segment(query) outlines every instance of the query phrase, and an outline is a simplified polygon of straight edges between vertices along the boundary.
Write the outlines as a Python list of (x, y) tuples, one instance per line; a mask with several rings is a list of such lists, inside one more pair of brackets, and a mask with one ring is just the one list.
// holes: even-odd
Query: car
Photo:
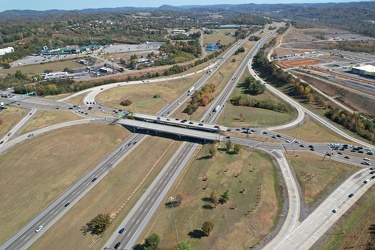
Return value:
[(352, 193), (347, 196), (350, 198), (354, 196), (355, 195)]
[(179, 118), (177, 118), (174, 120), (179, 121)]
[(363, 151), (359, 150), (358, 153), (363, 153)]
[(326, 156), (331, 156), (331, 154), (330, 153), (326, 153)]
[(278, 133), (276, 136), (276, 137), (280, 138), (281, 137)]
[(363, 158), (364, 161), (370, 161), (370, 159), (368, 158)]
[(27, 136), (30, 137), (31, 137), (35, 134), (31, 133)]
[(236, 131), (240, 131), (240, 128), (236, 128)]
[(120, 247), (121, 243), (122, 242), (118, 242), (117, 244), (116, 242), (116, 246), (115, 244), (114, 249), (118, 249)]
[(264, 131), (263, 134), (268, 134), (268, 132)]
[(286, 140), (287, 143), (290, 143), (290, 140)]
[(312, 145), (307, 146), (310, 148), (314, 148), (314, 146)]
[(92, 182), (95, 182), (97, 179), (97, 177), (94, 177), (92, 180)]
[(68, 207), (70, 204), (70, 202), (67, 202), (64, 206), (64, 207)]
[(99, 89), (102, 90), (103, 90), (103, 88)]
[(368, 174), (375, 174), (375, 171), (372, 171)]
[(69, 109), (73, 109), (73, 107), (69, 107)]
[(121, 234), (126, 230), (123, 228), (121, 228), (118, 233)]
[(342, 155), (342, 152), (338, 152), (339, 155)]
[(8, 133), (8, 136), (11, 136), (12, 134), (13, 133)]
[(315, 148), (310, 148), (311, 151), (315, 151)]
[(337, 213), (338, 212), (338, 208), (336, 208), (332, 210), (333, 213)]
[(134, 145), (138, 142), (136, 141), (132, 144)]
[(221, 128), (217, 125), (216, 125), (213, 127), (218, 129)]
[(170, 119), (168, 118), (165, 120), (170, 121)]
[(228, 132), (232, 131), (230, 130), (232, 129), (227, 129)]
[(193, 124), (193, 122), (189, 122), (189, 124)]
[(304, 147), (304, 145), (302, 144), (300, 144), (300, 147)]
[(41, 225), (34, 231), (37, 233), (43, 229), (43, 226)]
[(373, 155), (375, 154), (371, 151), (368, 151), (367, 154), (369, 155)]
[(5, 141), (0, 141), (0, 144), (3, 144), (4, 142)]
[(367, 179), (362, 182), (365, 184), (367, 184), (370, 180), (371, 179)]
[(371, 177), (371, 179), (375, 179), (375, 175)]
[(364, 165), (369, 165), (369, 163), (365, 161), (362, 161), (361, 164)]
[(277, 138), (276, 135), (273, 135), (272, 138), (276, 139)]
[(350, 157), (348, 156), (344, 156), (345, 159), (350, 159)]
[(226, 136), (227, 139), (230, 139), (230, 136)]
[(299, 141), (295, 140), (294, 142), (298, 144), (301, 143)]

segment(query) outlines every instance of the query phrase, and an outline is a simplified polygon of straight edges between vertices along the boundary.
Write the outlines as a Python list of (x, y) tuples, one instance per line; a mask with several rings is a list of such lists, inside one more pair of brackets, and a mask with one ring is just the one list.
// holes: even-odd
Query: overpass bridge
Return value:
[(189, 128), (188, 127), (172, 126), (164, 123), (160, 123), (143, 121), (128, 119), (120, 119), (116, 122), (126, 127), (130, 127), (134, 129), (134, 131), (138, 129), (142, 129), (154, 131), (157, 133), (159, 132), (163, 133), (174, 134), (181, 138), (182, 136), (187, 137), (191, 137), (199, 139), (216, 141), (221, 141), (225, 137), (219, 134), (220, 130), (216, 128), (216, 130), (211, 132), (198, 130)]
[(210, 124), (202, 122), (192, 121), (187, 120), (183, 119), (168, 117), (151, 115), (136, 113), (130, 117), (130, 114), (127, 114), (126, 117), (131, 118), (135, 120), (142, 121), (150, 123), (155, 123), (167, 125), (171, 126), (187, 128), (197, 130), (209, 132), (214, 132), (229, 131), (228, 128), (220, 125)]

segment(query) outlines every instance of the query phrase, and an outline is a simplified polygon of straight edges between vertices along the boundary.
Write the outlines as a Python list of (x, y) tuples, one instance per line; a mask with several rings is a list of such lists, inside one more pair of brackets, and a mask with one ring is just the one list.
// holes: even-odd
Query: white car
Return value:
[(370, 159), (368, 158), (363, 158), (364, 161), (370, 161)]
[(37, 233), (42, 230), (43, 226), (41, 225), (34, 231)]
[(362, 183), (366, 184), (371, 180), (369, 179), (367, 179)]

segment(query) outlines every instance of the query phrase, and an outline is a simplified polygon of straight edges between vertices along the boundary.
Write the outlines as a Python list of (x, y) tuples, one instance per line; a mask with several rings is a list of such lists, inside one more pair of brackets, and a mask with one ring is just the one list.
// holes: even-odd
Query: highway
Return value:
[[(304, 248), (313, 244), (313, 240), (327, 229), (320, 220), (311, 220), (318, 222), (315, 226), (316, 232), (312, 233), (308, 230), (313, 227), (309, 225), (300, 228), (307, 220), (300, 225), (296, 223), (299, 217), (300, 206), (298, 190), (294, 179), (286, 160), (283, 155), (283, 151), (291, 151), (308, 150), (306, 142), (302, 142), (306, 147), (301, 147), (293, 142), (294, 138), (284, 136), (276, 142), (257, 141), (242, 138), (221, 136), (217, 134), (183, 128), (165, 128), (166, 125), (139, 121), (119, 120), (121, 124), (152, 130), (156, 130), (189, 136), (194, 135), (198, 138), (212, 140), (231, 140), (236, 143), (255, 149), (260, 148), (272, 154), (278, 162), (287, 186), (289, 199), (289, 212), (285, 223), (277, 236), (266, 249), (294, 249), (295, 246)], [(139, 134), (134, 134), (113, 152), (97, 166), (69, 189), (3, 245), (0, 249), (26, 249), (71, 208), (77, 202), (88, 192), (136, 147), (135, 142), (141, 143), (147, 136)], [(116, 232), (105, 245), (113, 247), (117, 242), (121, 242), (121, 248), (130, 249), (137, 240), (142, 231), (187, 162), (199, 145), (193, 142), (186, 142), (181, 146), (123, 222), (121, 227), (125, 227), (125, 233), (118, 236)], [(213, 123), (223, 109), (230, 94), (236, 85), (242, 73), (266, 38), (262, 38), (250, 51), (220, 95), (215, 100), (201, 117), (206, 126)], [(267, 85), (269, 90), (296, 108), (298, 112), (298, 118), (290, 124), (274, 127), (267, 129), (274, 130), (297, 126), (303, 119), (305, 112), (340, 134), (346, 136), (346, 134), (313, 113), (309, 111), (279, 91)], [(239, 47), (247, 40), (245, 40), (229, 49), (223, 58), (217, 60), (215, 64), (209, 68), (206, 74), (194, 84), (195, 90), (203, 86), (214, 71)], [(88, 102), (95, 102), (95, 96), (102, 91), (114, 87), (133, 84), (145, 84), (143, 81), (111, 84), (97, 87), (77, 93), (70, 97), (85, 93), (89, 93), (84, 100)], [(179, 98), (162, 109), (157, 115), (164, 119), (178, 109), (180, 104), (186, 102), (191, 95), (186, 92)], [(327, 201), (327, 206), (335, 206), (340, 208), (338, 214), (348, 208), (354, 199), (347, 202), (343, 194), (336, 190), (337, 199), (330, 196), (332, 201)], [(356, 199), (372, 184), (362, 185), (358, 179), (365, 175), (349, 179), (347, 185), (357, 192)], [(62, 127), (93, 122), (91, 118), (57, 125), (35, 131), (35, 136)], [(29, 138), (26, 135), (22, 135), (0, 146), (0, 153)], [(329, 149), (327, 144), (316, 143), (314, 153), (325, 154)], [(360, 160), (357, 156), (347, 160), (337, 154), (333, 157), (339, 161), (352, 163), (359, 165)], [(27, 105), (40, 105), (44, 107), (51, 105), (46, 103), (38, 103), (37, 98), (30, 98)], [(11, 130), (15, 132), (33, 115), (28, 115), (21, 121), (20, 125)], [(374, 147), (349, 136), (347, 138), (373, 149)], [(221, 105), (220, 112), (213, 112), (213, 106)], [(43, 228), (38, 234), (34, 230), (42, 224)], [(330, 223), (334, 223), (336, 217), (329, 216)], [(167, 79), (149, 80), (146, 84), (156, 81), (163, 81)], [(69, 108), (69, 105), (63, 104), (55, 107)], [(298, 235), (297, 231), (305, 232), (305, 235)], [(286, 143), (285, 140), (291, 140), (293, 143)], [(166, 80), (170, 80), (181, 78), (181, 76)], [(253, 75), (257, 77), (255, 73), (249, 68)], [(265, 136), (275, 135), (271, 132)], [(65, 98), (59, 101), (64, 101), (69, 98)]]
[[(138, 234), (129, 239), (120, 235), (118, 235), (113, 237), (105, 243), (106, 248), (112, 249), (116, 244), (120, 243), (121, 245), (120, 249), (131, 249), (133, 245), (138, 239), (139, 235)], [(134, 232), (143, 231), (151, 217), (151, 214), (149, 217), (145, 218), (139, 214), (134, 217), (131, 221), (128, 215), (125, 219), (121, 225), (125, 228), (130, 228), (134, 227), (133, 221), (142, 221), (142, 223), (136, 224), (137, 228)], [(231, 48), (225, 55), (231, 55), (234, 51), (236, 49), (243, 43), (249, 39), (247, 38), (241, 42)], [(161, 199), (166, 195), (158, 194), (156, 192), (157, 189), (151, 191), (151, 187), (145, 192), (150, 192), (152, 195), (152, 197), (157, 197)], [(200, 120), (204, 121), (209, 117), (209, 113), (205, 112)], [(169, 188), (173, 183), (173, 179), (166, 177), (168, 180), (164, 180), (171, 184), (169, 184)], [(209, 105), (208, 110), (213, 109), (214, 105), (218, 105), (214, 102)], [(170, 109), (165, 109), (167, 113), (166, 114), (167, 116), (171, 114), (172, 110)], [(148, 204), (147, 209), (148, 211), (152, 211), (150, 207), (153, 204)], [(216, 118), (212, 117), (214, 118), (209, 118), (212, 123)], [(194, 143), (189, 143), (190, 147), (194, 147)], [(184, 150), (181, 148), (185, 145), (182, 145), (177, 151)], [(158, 115), (164, 115), (165, 113), (158, 112)], [(227, 101), (221, 98), (221, 100), (223, 103)], [(143, 204), (145, 205), (141, 207), (144, 209), (147, 204)], [(183, 96), (178, 99), (179, 103)], [(188, 158), (185, 158), (184, 161), (188, 161)], [(169, 189), (165, 189), (165, 192), (168, 192)], [(197, 83), (193, 86), (197, 87)], [(229, 97), (229, 94), (224, 95)], [(256, 47), (255, 50), (259, 48), (260, 47)], [(228, 58), (224, 56), (225, 59)], [(125, 248), (122, 247), (125, 246)]]
[[(337, 188), (324, 202), (297, 227), (280, 241), (271, 242), (267, 247), (267, 249), (278, 249), (282, 250), (287, 249), (308, 249), (333, 225), (366, 191), (374, 184), (375, 180), (371, 180), (366, 184), (363, 182), (370, 177), (368, 168), (357, 172), (350, 177)], [(353, 192), (354, 197), (347, 197)], [(333, 212), (334, 208), (339, 210), (337, 212)]]
[[(50, 227), (71, 207), (87, 192), (92, 189), (97, 181), (92, 182), (93, 176), (97, 174), (97, 180), (101, 179), (125, 157), (135, 146), (131, 141), (135, 139), (140, 142), (145, 138), (145, 135), (133, 134), (129, 140), (128, 140), (117, 150), (111, 153), (102, 163), (97, 166), (87, 175), (75, 184), (54, 202), (44, 210), (36, 217), (2, 246), (1, 249), (27, 248), (29, 246), (36, 240)], [(167, 114), (172, 110), (173, 106), (180, 100), (188, 99), (185, 93), (184, 95), (174, 102), (170, 104), (172, 108), (168, 109)], [(238, 48), (235, 46), (230, 48), (226, 54), (228, 57)], [(7, 147), (9, 147), (20, 141), (26, 139), (22, 135), (19, 139), (15, 140), (13, 144), (8, 144)], [(35, 231), (36, 227), (41, 225), (43, 226), (43, 230), (37, 233)], [(204, 85), (209, 76), (208, 75), (204, 81), (198, 83)], [(104, 86), (99, 86), (99, 90), (104, 89)], [(219, 60), (222, 61), (226, 61), (226, 57)], [(68, 206), (65, 207), (65, 202), (69, 202)], [(94, 87), (93, 90), (97, 91), (98, 87)], [(193, 147), (194, 144), (191, 143), (190, 147)], [(170, 185), (174, 184), (169, 180)], [(65, 209), (60, 209), (62, 205)], [(218, 65), (214, 68), (217, 69)]]
[[(133, 150), (135, 142), (141, 142), (145, 137), (135, 134), (134, 133), (126, 142), (121, 145), (106, 158), (101, 161), (97, 166), (67, 190), (55, 201), (45, 209), (23, 228), (3, 245), (0, 249), (26, 249), (47, 230), (60, 218), (65, 214), (67, 210), (77, 202), (99, 182), (109, 172), (129, 154)], [(43, 230), (36, 234), (35, 230), (40, 226), (43, 226)]]

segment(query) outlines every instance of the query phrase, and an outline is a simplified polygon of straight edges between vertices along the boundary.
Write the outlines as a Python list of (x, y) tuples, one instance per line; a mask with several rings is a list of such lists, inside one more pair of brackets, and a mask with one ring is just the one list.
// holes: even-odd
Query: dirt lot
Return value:
[(300, 59), (296, 60), (289, 60), (281, 61), (277, 62), (277, 65), (285, 69), (285, 68), (296, 67), (309, 65), (313, 65), (317, 64), (322, 63), (322, 61), (314, 59)]
[(82, 126), (74, 126), (31, 138), (18, 146), (14, 147), (4, 155), (0, 156), (0, 188), (3, 192), (0, 192), (0, 220), (3, 227), (8, 230), (0, 230), (0, 243), (17, 231), (26, 224), (33, 218), (44, 208), (54, 200), (64, 191), (94, 167), (100, 160), (117, 146), (131, 134), (121, 126), (97, 125), (84, 125)]
[[(180, 241), (190, 241), (195, 249), (246, 249), (257, 244), (275, 225), (278, 211), (278, 203), (274, 187), (275, 182), (278, 183), (277, 176), (271, 160), (268, 156), (260, 153), (244, 150), (238, 155), (226, 153), (223, 143), (218, 149), (218, 153), (213, 159), (208, 156), (208, 150), (211, 145), (205, 145), (188, 170), (166, 197), (179, 195), (183, 196), (183, 203), (175, 209), (176, 218)], [(143, 234), (140, 241), (151, 233), (156, 233), (161, 237), (160, 249), (175, 249), (175, 235), (173, 227), (171, 209), (165, 206), (158, 210), (149, 227)], [(208, 199), (213, 191), (220, 197), (227, 188), (231, 197), (226, 204), (220, 204), (214, 209)], [(199, 229), (206, 220), (214, 221), (214, 229), (208, 238), (199, 236)]]

